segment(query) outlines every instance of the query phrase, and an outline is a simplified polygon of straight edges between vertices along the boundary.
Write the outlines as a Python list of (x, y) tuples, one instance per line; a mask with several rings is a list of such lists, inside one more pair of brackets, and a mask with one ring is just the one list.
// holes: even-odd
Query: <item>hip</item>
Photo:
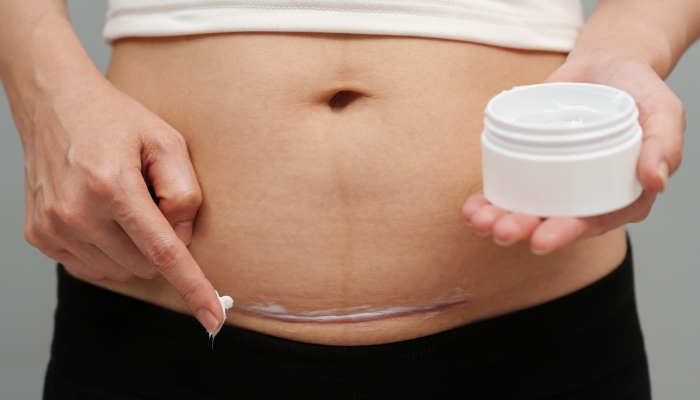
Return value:
[(46, 381), (45, 398), (134, 396), (157, 399), (274, 398), (387, 398), (562, 399), (599, 398), (650, 399), (648, 367), (635, 303), (631, 254), (620, 266), (602, 279), (573, 293), (541, 305), (414, 340), (374, 346), (325, 346), (286, 340), (226, 325), (217, 337), (213, 350), (197, 321), (193, 318), (87, 285), (72, 278), (59, 269), (59, 300), (51, 359)]

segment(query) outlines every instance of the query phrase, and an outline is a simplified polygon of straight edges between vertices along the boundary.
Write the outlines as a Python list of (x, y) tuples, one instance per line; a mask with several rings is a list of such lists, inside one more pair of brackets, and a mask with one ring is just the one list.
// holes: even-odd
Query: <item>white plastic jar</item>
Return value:
[(636, 175), (636, 167), (642, 143), (642, 131), (638, 121), (638, 110), (633, 98), (625, 92), (608, 86), (579, 83), (551, 83), (517, 87), (499, 94), (489, 101), (485, 111), (484, 130), (481, 136), (484, 196), (492, 203), (506, 210), (544, 217), (570, 216), (581, 217), (604, 214), (627, 206), (640, 196), (642, 189)]

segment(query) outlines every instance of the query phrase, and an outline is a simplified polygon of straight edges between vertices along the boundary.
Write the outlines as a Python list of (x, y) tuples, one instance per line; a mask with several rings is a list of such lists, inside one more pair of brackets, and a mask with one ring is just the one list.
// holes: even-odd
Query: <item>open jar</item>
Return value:
[(582, 217), (604, 214), (627, 206), (640, 196), (643, 189), (636, 176), (636, 167), (642, 144), (642, 131), (638, 121), (639, 113), (633, 98), (625, 92), (608, 86), (582, 83), (550, 83), (517, 87), (499, 94), (490, 100), (485, 111), (484, 130), (481, 136), (484, 196), (493, 204), (510, 211), (545, 217), (571, 216)]

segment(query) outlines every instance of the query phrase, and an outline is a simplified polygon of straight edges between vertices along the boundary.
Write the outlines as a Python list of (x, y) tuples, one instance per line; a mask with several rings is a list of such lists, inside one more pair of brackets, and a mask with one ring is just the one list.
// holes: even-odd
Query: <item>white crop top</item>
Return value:
[(583, 23), (583, 13), (579, 0), (109, 0), (107, 20), (103, 35), (108, 43), (123, 37), (166, 36), (229, 32), (317, 32), (414, 36), (461, 40), (513, 48), (567, 52), (571, 50)]

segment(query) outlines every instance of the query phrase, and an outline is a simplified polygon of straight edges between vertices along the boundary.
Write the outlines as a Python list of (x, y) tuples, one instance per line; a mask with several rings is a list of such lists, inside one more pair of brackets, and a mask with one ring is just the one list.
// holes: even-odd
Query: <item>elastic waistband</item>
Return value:
[(218, 335), (213, 350), (204, 331), (194, 318), (92, 286), (68, 275), (62, 267), (57, 268), (59, 285), (51, 368), (64, 379), (160, 399), (278, 398), (279, 393), (312, 398), (394, 398), (438, 398), (440, 393), (460, 391), (478, 398), (541, 398), (573, 390), (617, 373), (644, 356), (643, 342), (635, 305), (631, 254), (629, 250), (624, 262), (608, 276), (574, 293), (538, 306), (418, 339), (382, 345), (351, 347), (315, 345), (282, 339), (226, 325)]

